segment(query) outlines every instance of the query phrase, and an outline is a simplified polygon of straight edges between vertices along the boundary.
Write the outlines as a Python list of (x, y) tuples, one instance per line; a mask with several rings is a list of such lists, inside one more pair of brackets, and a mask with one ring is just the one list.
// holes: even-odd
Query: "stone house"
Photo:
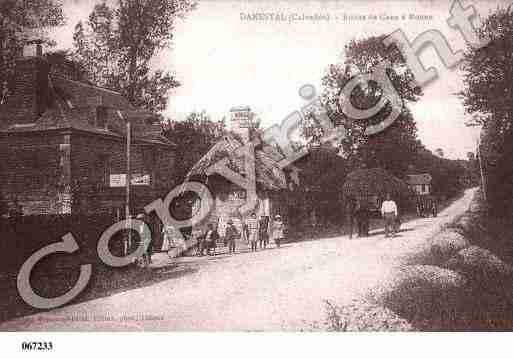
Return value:
[(163, 136), (157, 116), (136, 109), (119, 93), (81, 81), (70, 62), (52, 63), (49, 57), (38, 51), (34, 55), (17, 58), (13, 75), (3, 81), (4, 87), (0, 109), (0, 198), (8, 207), (21, 206), (24, 215), (105, 212), (115, 212), (122, 217), (125, 201), (126, 161), (126, 119), (132, 123), (131, 167), (132, 171), (132, 212), (138, 211), (147, 203), (165, 194), (173, 188), (172, 174), (175, 146)]

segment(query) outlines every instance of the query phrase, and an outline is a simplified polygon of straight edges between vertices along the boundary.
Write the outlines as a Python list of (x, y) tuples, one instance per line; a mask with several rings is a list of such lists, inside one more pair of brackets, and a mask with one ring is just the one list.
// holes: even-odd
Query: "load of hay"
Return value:
[(406, 183), (385, 170), (381, 168), (375, 168), (371, 169), (361, 169), (351, 172), (347, 177), (342, 190), (345, 198), (368, 199), (377, 198), (381, 200), (385, 199), (386, 194), (390, 194), (392, 198), (401, 205), (410, 205), (414, 198), (414, 193)]

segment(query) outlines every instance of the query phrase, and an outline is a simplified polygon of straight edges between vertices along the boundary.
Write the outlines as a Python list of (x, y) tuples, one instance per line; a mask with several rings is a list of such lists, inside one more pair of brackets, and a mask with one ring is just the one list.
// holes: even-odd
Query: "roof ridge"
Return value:
[(120, 92), (110, 89), (101, 86), (90, 84), (75, 80), (72, 80), (64, 76), (56, 74), (50, 74), (50, 76), (57, 77), (62, 80), (68, 81), (81, 86), (92, 88), (109, 92), (113, 94), (118, 95), (124, 98), (124, 97)]

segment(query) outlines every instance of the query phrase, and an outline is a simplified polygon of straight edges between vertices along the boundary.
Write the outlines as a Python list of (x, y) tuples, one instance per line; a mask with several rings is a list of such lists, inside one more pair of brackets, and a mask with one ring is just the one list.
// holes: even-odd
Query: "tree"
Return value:
[(165, 109), (167, 102), (167, 94), (169, 90), (180, 85), (174, 76), (161, 70), (151, 71), (151, 61), (157, 53), (171, 44), (174, 26), (176, 19), (183, 16), (194, 8), (195, 4), (190, 0), (118, 0), (115, 7), (111, 7), (104, 2), (96, 5), (86, 23), (80, 22), (76, 25), (74, 36), (75, 57), (87, 70), (90, 75), (90, 80), (98, 85), (107, 87), (119, 91), (135, 106), (157, 112)]
[[(323, 87), (320, 101), (311, 105), (305, 114), (305, 120), (301, 127), (302, 135), (310, 149), (310, 154), (296, 163), (301, 170), (301, 188), (289, 196), (295, 200), (293, 204), (294, 210), (299, 213), (300, 209), (314, 209), (324, 218), (332, 219), (336, 223), (340, 223), (340, 217), (336, 219), (336, 214), (340, 215), (342, 186), (348, 174), (357, 169), (379, 167), (402, 179), (408, 174), (428, 172), (432, 175), (436, 194), (445, 197), (450, 197), (460, 192), (466, 182), (467, 174), (466, 167), (457, 161), (453, 161), (438, 157), (424, 147), (417, 137), (417, 127), (407, 103), (419, 101), (423, 93), (420, 88), (411, 85), (414, 81), (413, 73), (409, 70), (401, 53), (395, 46), (386, 47), (383, 43), (385, 35), (352, 41), (346, 45), (342, 63), (330, 65), (322, 81)], [(365, 135), (366, 127), (382, 122), (393, 108), (389, 100), (379, 113), (366, 120), (357, 120), (349, 118), (342, 110), (345, 104), (349, 101), (356, 107), (363, 109), (371, 108), (383, 95), (383, 91), (377, 82), (363, 83), (354, 89), (349, 98), (340, 98), (345, 85), (357, 76), (372, 73), (382, 62), (387, 62), (387, 74), (402, 101), (401, 112), (392, 124), (383, 131), (369, 136)], [(346, 138), (339, 142), (329, 144), (323, 143), (326, 127), (321, 120), (326, 115), (333, 126), (345, 126)]]
[[(301, 126), (301, 133), (311, 153), (296, 163), (301, 171), (301, 187), (287, 197), (293, 200), (292, 210), (297, 213), (315, 210), (325, 221), (339, 224), (343, 222), (343, 214), (341, 201), (342, 187), (348, 173), (363, 167), (382, 167), (400, 178), (408, 171), (408, 164), (412, 164), (418, 147), (416, 124), (410, 111), (404, 102), (418, 100), (421, 93), (420, 89), (410, 87), (414, 75), (407, 67), (399, 50), (394, 46), (387, 48), (383, 43), (384, 35), (360, 40), (354, 40), (346, 45), (342, 63), (330, 65), (322, 81), (323, 86), (320, 101), (311, 104), (310, 108), (304, 111), (305, 119)], [(392, 109), (392, 104), (388, 101), (381, 111), (367, 120), (355, 120), (347, 116), (343, 111), (344, 103), (350, 101), (356, 107), (364, 109), (372, 107), (383, 96), (383, 89), (375, 82), (365, 83), (355, 88), (350, 97), (340, 100), (344, 86), (358, 75), (372, 73), (377, 65), (388, 60), (387, 73), (403, 102), (401, 113), (392, 125), (382, 132), (371, 136), (365, 136), (366, 128), (384, 120)], [(322, 143), (326, 135), (326, 125), (321, 122), (326, 116), (334, 127), (344, 126), (346, 137), (341, 141)]]
[(86, 24), (79, 22), (75, 27), (75, 31), (73, 36), (75, 51), (75, 57), (84, 67), (88, 73), (89, 80), (96, 84), (106, 86), (116, 86), (115, 81), (115, 71), (120, 71), (117, 67), (117, 56), (109, 56), (110, 49), (114, 49), (117, 45), (115, 37), (114, 10), (109, 7), (104, 3), (96, 5), (90, 15)]
[(210, 117), (204, 110), (200, 112), (193, 112), (183, 121), (168, 121), (164, 126), (164, 134), (169, 140), (178, 145), (177, 150), (175, 164), (175, 171), (177, 182), (182, 181), (193, 166), (216, 143), (226, 131), (225, 125), (224, 121), (213, 122)]
[(482, 38), (486, 37), (491, 40), (488, 45), (476, 50), (469, 47), (465, 55), (465, 60), (463, 64), (465, 89), (459, 94), (463, 99), (467, 112), (473, 115), (473, 123), (483, 125), (489, 120), (501, 122), (504, 127), (513, 120), (513, 71), (513, 9), (511, 5), (508, 9), (500, 8), (486, 19), (479, 31)]
[(54, 0), (34, 0), (30, 1), (12, 0), (3, 0), (0, 4), (0, 48), (2, 57), (15, 54), (24, 41), (29, 40), (36, 30), (40, 39), (48, 43), (52, 43), (47, 36), (47, 30), (52, 27), (63, 25), (64, 21), (61, 4)]
[(293, 164), (299, 168), (299, 180), (300, 186), (289, 193), (286, 197), (290, 204), (288, 211), (291, 217), (296, 221), (295, 225), (300, 225), (299, 220), (302, 218), (310, 221), (309, 215), (313, 209), (320, 216), (320, 220), (326, 224), (331, 223), (339, 224), (343, 222), (344, 213), (340, 210), (341, 190), (344, 179), (348, 173), (347, 161), (341, 157), (337, 155), (337, 152), (332, 146), (324, 145), (317, 148), (311, 148), (308, 155)]
[(53, 44), (49, 39), (46, 32), (49, 28), (58, 26), (64, 24), (64, 19), (60, 2), (53, 0), (34, 0), (30, 1), (12, 0), (3, 0), (0, 3), (0, 67), (2, 70), (0, 74), (0, 85), (5, 96), (7, 93), (8, 84), (14, 73), (15, 60), (20, 50), (28, 40), (34, 40), (34, 36), (49, 45)]
[(481, 177), (479, 161), (477, 157), (474, 152), (467, 152), (467, 158), (468, 168), (470, 180), (470, 184), (471, 186), (475, 186), (479, 185), (481, 181)]
[(478, 31), (481, 37), (490, 39), (488, 45), (476, 50), (471, 48), (466, 51), (463, 68), (464, 72), (464, 90), (460, 93), (467, 111), (473, 118), (468, 124), (483, 126), (479, 157), (483, 172), (486, 177), (487, 198), (490, 205), (491, 213), (502, 216), (513, 211), (513, 203), (510, 199), (513, 195), (513, 170), (511, 166), (511, 156), (513, 156), (513, 84), (513, 20), (513, 6), (507, 8), (499, 8), (484, 21)]
[[(412, 114), (405, 102), (417, 102), (422, 94), (420, 88), (410, 86), (414, 79), (413, 73), (409, 70), (401, 53), (395, 45), (385, 46), (383, 42), (385, 35), (376, 37), (371, 37), (361, 40), (352, 40), (345, 48), (345, 58), (343, 63), (331, 65), (322, 80), (323, 86), (322, 103), (330, 119), (335, 126), (345, 126), (348, 135), (345, 140), (339, 143), (340, 151), (354, 168), (359, 167), (361, 163), (365, 163), (368, 167), (383, 167), (398, 176), (402, 176), (406, 171), (417, 149), (417, 129)], [(347, 117), (343, 112), (339, 99), (346, 84), (356, 76), (373, 72), (378, 64), (387, 62), (387, 74), (403, 103), (402, 111), (394, 123), (384, 131), (375, 135), (366, 136), (365, 131), (368, 126), (381, 122), (390, 114), (392, 104), (388, 101), (380, 112), (365, 121), (357, 121)], [(372, 107), (383, 95), (383, 90), (378, 83), (371, 81), (356, 88), (349, 98), (343, 99), (342, 102), (349, 101), (356, 107), (364, 109)], [(323, 130), (307, 121), (308, 130), (307, 135), (318, 134)]]
[(436, 155), (441, 158), (444, 158), (444, 152), (442, 148), (437, 148), (435, 151)]
[(435, 154), (426, 148), (419, 142), (417, 152), (413, 160), (413, 171), (409, 171), (408, 174), (429, 173), (432, 177), (432, 193), (436, 196), (442, 198), (450, 198), (460, 193), (463, 189), (472, 186), (471, 180), (470, 163), (465, 160), (452, 160), (441, 157)]

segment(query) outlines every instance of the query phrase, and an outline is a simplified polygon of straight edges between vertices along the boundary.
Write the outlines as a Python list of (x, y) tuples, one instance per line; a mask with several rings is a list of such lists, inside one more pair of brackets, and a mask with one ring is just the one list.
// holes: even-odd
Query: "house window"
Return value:
[(98, 106), (96, 109), (96, 127), (103, 129), (107, 129), (108, 124), (107, 117), (107, 107), (103, 106)]
[(422, 193), (423, 193), (427, 192), (426, 185), (424, 184), (422, 184)]

